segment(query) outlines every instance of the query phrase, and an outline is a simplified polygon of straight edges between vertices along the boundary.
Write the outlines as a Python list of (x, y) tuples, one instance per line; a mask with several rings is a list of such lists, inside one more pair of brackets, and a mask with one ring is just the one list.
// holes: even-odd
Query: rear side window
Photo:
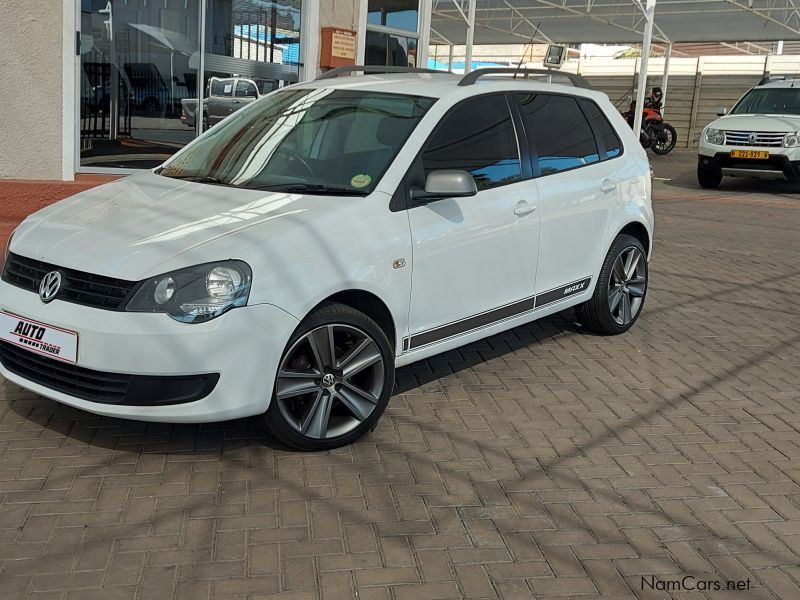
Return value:
[(595, 133), (601, 156), (605, 153), (605, 157), (610, 159), (620, 155), (622, 152), (622, 146), (620, 140), (612, 126), (600, 109), (592, 100), (582, 99), (579, 102)]
[(257, 92), (256, 87), (253, 83), (246, 81), (238, 81), (236, 89), (236, 97), (257, 97)]
[(539, 173), (544, 176), (585, 166), (599, 161), (600, 157), (593, 133), (575, 98), (567, 96), (544, 94), (517, 94), (533, 155), (538, 157)]
[(521, 180), (521, 169), (517, 141), (506, 99), (503, 95), (490, 95), (465, 100), (445, 116), (442, 122), (426, 145), (422, 157), (426, 175), (432, 170), (449, 169), (465, 170), (473, 175), (478, 189), (483, 190)]

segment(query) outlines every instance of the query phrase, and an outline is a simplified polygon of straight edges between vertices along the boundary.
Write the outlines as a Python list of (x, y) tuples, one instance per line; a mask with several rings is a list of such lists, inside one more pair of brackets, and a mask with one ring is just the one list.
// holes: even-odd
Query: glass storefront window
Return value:
[(295, 66), (299, 66), (300, 39), (301, 0), (208, 0), (206, 40), (206, 52), (209, 54), (253, 61)]
[(160, 2), (141, 0), (81, 0), (80, 135), (80, 165), (88, 167), (132, 168), (150, 168), (162, 162), (194, 137), (194, 130), (181, 121), (183, 100), (196, 99), (197, 69), (191, 58), (198, 53), (198, 2), (179, 0)]
[(367, 23), (371, 24), (414, 32), (418, 31), (418, 20), (419, 0), (369, 0), (368, 5)]
[[(158, 165), (194, 138), (198, 127), (210, 126), (257, 98), (285, 84), (297, 82), (299, 70), (301, 0), (206, 0), (206, 31), (200, 35), (201, 0), (81, 0), (80, 133), (80, 166), (87, 168), (150, 168)], [(201, 78), (204, 99), (198, 107), (198, 82)], [(198, 73), (203, 50), (204, 74)], [(211, 81), (222, 81), (212, 89)]]
[(365, 65), (378, 65), (412, 67), (416, 66), (417, 44), (417, 38), (391, 34), (378, 31), (368, 30), (366, 34)]

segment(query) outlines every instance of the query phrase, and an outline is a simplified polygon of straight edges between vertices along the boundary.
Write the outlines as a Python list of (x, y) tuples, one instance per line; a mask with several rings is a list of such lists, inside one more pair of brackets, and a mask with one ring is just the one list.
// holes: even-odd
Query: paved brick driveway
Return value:
[[(666, 596), (665, 592), (642, 591), (642, 575), (657, 586), (690, 574), (699, 580), (750, 580), (751, 590), (715, 594), (727, 598), (800, 598), (800, 311), (800, 198), (785, 186), (760, 187), (743, 183), (714, 193), (694, 189), (691, 154), (653, 160), (657, 175), (672, 179), (656, 183), (658, 229), (648, 305), (639, 325), (625, 337), (601, 338), (580, 331), (569, 312), (398, 371), (398, 391), (375, 433), (355, 446), (324, 454), (299, 454), (276, 447), (253, 419), (209, 426), (168, 426), (101, 418), (60, 406), (4, 382), (0, 388), (0, 599), (47, 599), (290, 598), (359, 599), (520, 598), (555, 596)], [(705, 597), (697, 591), (675, 597)]]

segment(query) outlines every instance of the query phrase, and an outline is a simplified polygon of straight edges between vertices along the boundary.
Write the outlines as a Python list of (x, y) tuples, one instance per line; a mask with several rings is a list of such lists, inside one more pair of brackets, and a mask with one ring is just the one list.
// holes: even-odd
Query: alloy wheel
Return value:
[(622, 251), (615, 261), (609, 281), (608, 294), (608, 305), (612, 318), (620, 325), (627, 325), (635, 319), (642, 306), (647, 284), (647, 277), (646, 262), (640, 250), (636, 247), (629, 247)]
[(343, 435), (353, 430), (371, 415), (379, 401), (385, 382), (385, 365), (379, 347), (369, 334), (354, 326), (342, 324), (329, 324), (313, 329), (295, 341), (284, 356), (277, 375), (275, 397), (280, 411), (288, 424), (299, 434), (314, 439), (327, 439)]

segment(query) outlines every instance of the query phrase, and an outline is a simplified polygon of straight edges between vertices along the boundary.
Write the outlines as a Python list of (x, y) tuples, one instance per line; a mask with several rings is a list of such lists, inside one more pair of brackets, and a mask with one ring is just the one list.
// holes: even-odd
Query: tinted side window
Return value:
[(479, 190), (486, 189), (521, 180), (520, 161), (516, 136), (505, 97), (501, 95), (490, 95), (467, 100), (456, 106), (444, 119), (426, 145), (422, 158), (426, 174), (433, 170), (446, 169), (466, 170), (472, 174)]
[(614, 129), (600, 109), (593, 101), (582, 99), (579, 102), (597, 137), (597, 140), (601, 155), (605, 151), (607, 158), (613, 158), (620, 155), (622, 151), (622, 147), (621, 142)]
[(236, 96), (241, 97), (257, 97), (257, 91), (255, 86), (253, 83), (246, 81), (238, 81), (236, 91)]
[(541, 175), (548, 175), (598, 162), (600, 159), (593, 133), (576, 100), (572, 97), (544, 94), (518, 94), (521, 110), (528, 136), (538, 160)]
[(211, 80), (211, 87), (210, 92), (211, 96), (216, 96), (229, 97), (233, 95), (233, 81), (228, 79), (224, 80), (216, 79)]

